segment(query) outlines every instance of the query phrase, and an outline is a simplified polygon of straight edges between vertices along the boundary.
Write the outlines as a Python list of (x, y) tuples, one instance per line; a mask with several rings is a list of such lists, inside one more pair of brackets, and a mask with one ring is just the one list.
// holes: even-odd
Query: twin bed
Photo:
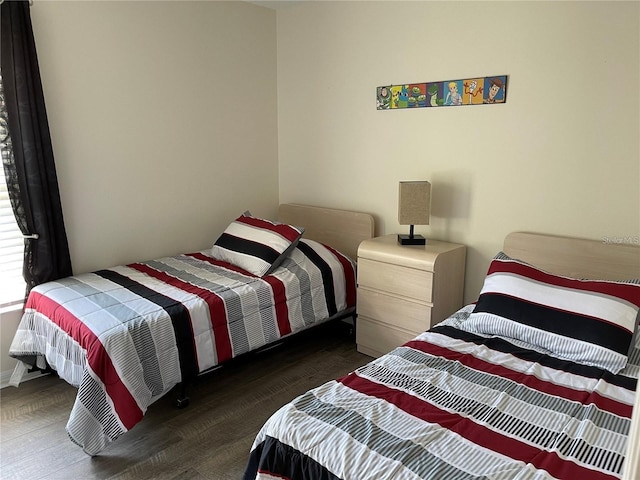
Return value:
[(95, 455), (142, 420), (148, 407), (179, 384), (186, 385), (197, 376), (238, 356), (274, 344), (282, 339), (330, 320), (353, 315), (355, 310), (355, 269), (353, 261), (358, 243), (373, 235), (373, 217), (363, 213), (290, 204), (280, 205), (278, 222), (257, 218), (246, 212), (233, 221), (209, 250), (125, 265), (62, 279), (37, 286), (28, 296), (24, 314), (10, 348), (10, 355), (19, 360), (12, 382), (17, 385), (29, 366), (52, 367), (62, 379), (79, 388), (66, 428), (71, 440), (81, 446), (88, 455)]
[(300, 479), (613, 479), (622, 477), (624, 464), (626, 479), (638, 478), (638, 420), (631, 421), (640, 362), (640, 346), (635, 337), (640, 303), (640, 249), (637, 245), (614, 245), (601, 242), (519, 233), (507, 236), (503, 250), (492, 261), (479, 298), (427, 332), (344, 377), (310, 390), (276, 412), (263, 426), (253, 445), (244, 479)]
[[(503, 250), (493, 259), (478, 300), (411, 341), (339, 379), (312, 389), (278, 410), (259, 431), (249, 455), (245, 479), (544, 479), (617, 479), (637, 476), (640, 441), (636, 386), (640, 365), (640, 341), (636, 334), (640, 304), (640, 247), (517, 232), (506, 237)], [(277, 224), (242, 214), (224, 232), (211, 250), (113, 268), (42, 285), (32, 292), (10, 353), (27, 365), (50, 366), (79, 390), (67, 427), (71, 439), (93, 456), (140, 421), (149, 405), (176, 386), (236, 356), (264, 346), (328, 320), (355, 314), (355, 260), (358, 244), (375, 233), (370, 214), (295, 205), (281, 205)]]

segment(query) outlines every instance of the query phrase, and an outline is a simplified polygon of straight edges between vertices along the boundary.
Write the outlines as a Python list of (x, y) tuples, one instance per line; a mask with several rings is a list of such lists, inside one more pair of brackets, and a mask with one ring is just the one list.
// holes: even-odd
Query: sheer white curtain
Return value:
[[(23, 236), (17, 224), (10, 200), (4, 172), (4, 168), (0, 168), (0, 308), (23, 300), (26, 285), (22, 276), (24, 249), (24, 243)], [(2, 85), (2, 78), (0, 74), (0, 149), (3, 165), (10, 161), (11, 150), (10, 145), (10, 139), (7, 128), (6, 109), (4, 103), (4, 95)]]

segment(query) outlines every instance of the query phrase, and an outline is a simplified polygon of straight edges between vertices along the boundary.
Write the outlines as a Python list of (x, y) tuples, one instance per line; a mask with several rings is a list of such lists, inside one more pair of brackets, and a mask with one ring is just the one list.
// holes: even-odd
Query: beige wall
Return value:
[[(429, 237), (468, 244), (466, 301), (476, 299), (491, 256), (500, 249), (503, 238), (509, 231), (524, 230), (591, 238), (614, 237), (640, 238), (639, 61), (640, 2), (421, 2), (307, 2), (278, 11), (278, 81), (280, 202), (290, 201), (360, 209), (376, 215), (379, 235), (408, 229), (397, 224), (397, 184), (399, 180), (430, 179), (433, 197), (431, 225), (415, 229)], [(509, 74), (508, 101), (505, 105), (388, 111), (375, 111), (375, 88), (382, 85), (457, 79), (498, 74)]]
[[(594, 238), (611, 237), (639, 238), (640, 232), (640, 96), (640, 3), (634, 2), (305, 2), (275, 11), (239, 2), (69, 2), (37, 0), (31, 10), (52, 133), (67, 229), (76, 272), (184, 251), (207, 248), (232, 217), (247, 207), (259, 215), (273, 216), (278, 200), (364, 210), (377, 216), (379, 234), (401, 231), (396, 219), (398, 180), (427, 179), (433, 183), (432, 223), (415, 229), (421, 234), (468, 244), (466, 300), (476, 298), (488, 263), (508, 231), (527, 230)], [(511, 75), (508, 101), (505, 105), (376, 112), (375, 88), (383, 84), (442, 80), (503, 73)], [(17, 314), (0, 314), (2, 349), (15, 328)], [(9, 368), (4, 352), (0, 357), (0, 373)]]
[(22, 310), (13, 308), (0, 309), (0, 388), (6, 385), (17, 362), (8, 356), (8, 352), (14, 335), (20, 320)]
[[(278, 205), (276, 63), (276, 12), (243, 2), (37, 1), (31, 7), (31, 13), (74, 271), (78, 273), (132, 261), (209, 248), (230, 220), (248, 208), (257, 215), (274, 216)], [(0, 373), (11, 369), (14, 362), (5, 355), (19, 317), (15, 312), (0, 313), (1, 352)]]
[(276, 28), (274, 11), (241, 2), (118, 2), (104, 1), (79, 2), (36, 2), (31, 10), (73, 264), (75, 273), (126, 262), (209, 247), (232, 218), (248, 208), (259, 214), (274, 214), (278, 203), (276, 77)]

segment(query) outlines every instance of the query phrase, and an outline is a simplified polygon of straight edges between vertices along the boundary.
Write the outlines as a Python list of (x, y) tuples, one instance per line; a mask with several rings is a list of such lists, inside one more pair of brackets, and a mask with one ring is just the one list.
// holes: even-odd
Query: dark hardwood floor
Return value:
[(171, 392), (150, 407), (142, 421), (97, 456), (91, 458), (68, 439), (65, 427), (77, 390), (52, 375), (25, 382), (19, 388), (9, 387), (0, 390), (0, 476), (1, 480), (74, 479), (171, 479), (175, 480), (240, 479), (255, 435), (267, 418), (281, 406), (305, 391), (329, 380), (343, 375), (368, 362), (371, 358), (357, 352), (345, 322), (336, 322), (303, 333), (276, 348), (254, 355), (250, 355), (202, 378), (189, 389), (190, 405), (184, 409), (177, 409), (174, 405), (177, 393)]

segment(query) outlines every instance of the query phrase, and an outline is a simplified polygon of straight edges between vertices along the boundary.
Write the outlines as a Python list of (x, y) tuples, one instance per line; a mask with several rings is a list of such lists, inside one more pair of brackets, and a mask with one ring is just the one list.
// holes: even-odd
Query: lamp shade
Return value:
[(431, 185), (428, 181), (400, 181), (399, 186), (398, 215), (398, 220), (400, 225), (428, 225), (430, 218), (430, 207)]

